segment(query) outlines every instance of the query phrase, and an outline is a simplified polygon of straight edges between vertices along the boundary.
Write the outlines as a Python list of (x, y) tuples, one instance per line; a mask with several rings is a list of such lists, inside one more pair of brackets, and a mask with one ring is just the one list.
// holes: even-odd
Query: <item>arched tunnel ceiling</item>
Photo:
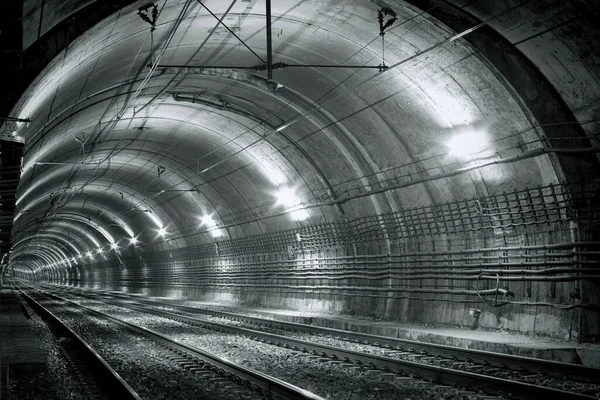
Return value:
[[(175, 246), (187, 246), (216, 240), (199, 218), (211, 214), (225, 239), (292, 228), (297, 224), (273, 194), (282, 187), (294, 187), (302, 207), (308, 207), (306, 224), (375, 215), (417, 205), (438, 204), (570, 180), (577, 170), (585, 178), (596, 175), (597, 152), (586, 138), (597, 132), (598, 96), (598, 30), (586, 27), (576, 34), (590, 41), (561, 54), (574, 35), (560, 19), (567, 12), (575, 20), (598, 7), (580, 0), (568, 11), (558, 1), (494, 2), (476, 1), (464, 6), (459, 2), (345, 1), (286, 0), (272, 3), (273, 62), (311, 66), (275, 69), (271, 83), (264, 72), (244, 68), (263, 65), (267, 57), (265, 1), (158, 1), (156, 31), (136, 13), (146, 2), (137, 2), (105, 18), (64, 49), (41, 73), (17, 103), (12, 114), (33, 122), (2, 127), (23, 138), (27, 144), (13, 230), (14, 251), (26, 257), (26, 236), (35, 235), (37, 241), (73, 256), (76, 251), (61, 243), (59, 231), (87, 232), (100, 243), (80, 246), (82, 253), (112, 244), (107, 235), (124, 246), (131, 235), (137, 237), (144, 249), (159, 249), (167, 238), (155, 234), (161, 226), (169, 233), (197, 226), (197, 234), (175, 241)], [(516, 43), (532, 32), (532, 40), (519, 42), (524, 59), (542, 71), (531, 72), (552, 86), (567, 117), (554, 121), (563, 128), (564, 141), (549, 141), (544, 121), (506, 74), (465, 37), (447, 40), (460, 33), (433, 16), (449, 4), (479, 21), (488, 21), (499, 37)], [(450, 139), (467, 131), (479, 133), (489, 142), (475, 160), (448, 154)], [(87, 4), (83, 1), (62, 7), (47, 1), (38, 36)], [(565, 81), (565, 73), (540, 62), (541, 25), (556, 26), (545, 40), (553, 43), (553, 56), (572, 77), (572, 82)], [(376, 14), (384, 6), (399, 18), (386, 31), (383, 47)], [(318, 65), (378, 67), (381, 63), (392, 67), (380, 73), (377, 68), (323, 68)], [(26, 17), (38, 16), (34, 0), (26, 2)], [(90, 221), (88, 228), (64, 215), (78, 215)], [(35, 35), (29, 30), (23, 35), (26, 46), (36, 42)], [(207, 9), (223, 19), (226, 29)], [(579, 83), (569, 94), (564, 87)], [(587, 51), (591, 60), (577, 58)]]

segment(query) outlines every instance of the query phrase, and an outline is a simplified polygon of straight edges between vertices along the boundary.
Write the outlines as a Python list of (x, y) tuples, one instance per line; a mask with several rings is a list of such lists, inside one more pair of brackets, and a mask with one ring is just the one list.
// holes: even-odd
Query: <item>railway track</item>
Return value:
[[(259, 341), (302, 352), (320, 362), (333, 362), (375, 373), (417, 377), (440, 383), (482, 388), (495, 394), (505, 394), (516, 397), (539, 398), (545, 396), (564, 399), (598, 399), (600, 392), (598, 369), (569, 364), (418, 342), (291, 323), (263, 319), (235, 314), (175, 305), (166, 305), (147, 300), (135, 299), (138, 304), (123, 303), (122, 298), (132, 299), (128, 296), (121, 297), (121, 301), (111, 300), (71, 289), (70, 292), (109, 304), (159, 316), (192, 325), (247, 337)], [(254, 329), (215, 322), (189, 315), (201, 313), (228, 319), (233, 322), (251, 325)], [(351, 350), (343, 343), (352, 343), (355, 350)], [(310, 340), (302, 339), (298, 335), (310, 335)], [(165, 306), (180, 312), (165, 311)], [(379, 354), (368, 353), (374, 349), (379, 349)], [(155, 309), (149, 309), (141, 304), (151, 305)], [(551, 387), (553, 384), (568, 390)], [(265, 329), (282, 333), (264, 332)], [(326, 342), (335, 343), (334, 347)]]
[(58, 333), (61, 337), (62, 348), (63, 354), (78, 377), (82, 386), (80, 392), (90, 399), (117, 398), (127, 400), (141, 400), (137, 394), (122, 378), (85, 340), (66, 325), (56, 316), (45, 307), (21, 290), (16, 288), (27, 303), (37, 314), (41, 316), (54, 332)]
[[(217, 385), (220, 391), (227, 394), (224, 398), (258, 399), (322, 400), (324, 399), (310, 392), (280, 380), (233, 363), (219, 357), (180, 342), (175, 341), (157, 332), (127, 322), (115, 317), (53, 294), (28, 286), (31, 289), (64, 305), (82, 310), (87, 314), (120, 326), (140, 337), (151, 340), (159, 345), (162, 350), (161, 355), (172, 363), (191, 373), (211, 382), (213, 386)], [(26, 297), (32, 298), (23, 292)]]

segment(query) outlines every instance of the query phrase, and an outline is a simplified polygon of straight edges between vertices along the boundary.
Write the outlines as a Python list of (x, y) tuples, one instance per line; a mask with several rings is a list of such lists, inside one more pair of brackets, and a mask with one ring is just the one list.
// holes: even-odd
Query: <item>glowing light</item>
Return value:
[(484, 134), (476, 131), (464, 132), (453, 137), (447, 144), (450, 149), (449, 155), (470, 158), (485, 150), (489, 143)]
[(295, 189), (290, 187), (284, 187), (274, 194), (277, 199), (276, 204), (281, 205), (285, 207), (293, 207), (298, 205), (302, 202), (295, 192)]
[(210, 232), (212, 237), (216, 238), (222, 236), (224, 234), (222, 229), (218, 229), (217, 227), (217, 223), (213, 218), (212, 214), (207, 214), (201, 217), (200, 218), (201, 222), (201, 226), (203, 226), (207, 228)]
[(297, 221), (301, 221), (305, 220), (309, 217), (309, 213), (308, 210), (304, 209), (299, 209), (291, 212), (290, 215), (292, 218), (293, 219)]
[(149, 216), (149, 217), (158, 228), (161, 229), (163, 228), (163, 223), (154, 215), (152, 211), (151, 211), (146, 214)]
[(93, 259), (93, 255), (92, 251), (89, 251), (87, 254), (87, 256), (91, 259)]
[(159, 236), (164, 237), (167, 233), (167, 231), (165, 227), (161, 227), (158, 232), (158, 234)]
[(216, 227), (216, 225), (217, 225), (212, 216), (208, 214), (201, 217), (201, 225), (203, 225), (210, 229)]
[(282, 168), (282, 164), (276, 160), (273, 159), (272, 156), (265, 154), (265, 152), (254, 152), (251, 155), (252, 159), (253, 157), (259, 166), (260, 164), (260, 170), (263, 176), (274, 186), (279, 186), (284, 184), (289, 181)]
[(286, 208), (290, 213), (291, 218), (296, 221), (301, 221), (305, 220), (309, 217), (309, 213), (307, 209), (303, 208), (301, 198), (296, 194), (296, 190), (291, 187), (282, 187), (274, 194), (277, 200), (275, 205), (280, 205)]
[(111, 249), (117, 251), (118, 251), (119, 248), (117, 243), (112, 243), (111, 245)]
[(76, 263), (76, 257), (73, 257), (72, 260), (72, 262)]
[(97, 250), (97, 254), (102, 254), (103, 253), (103, 249), (102, 248), (98, 248)]
[(462, 90), (453, 83), (447, 79), (431, 79), (431, 77), (417, 74), (413, 75), (408, 71), (407, 74), (402, 76), (403, 82), (410, 86), (410, 90), (405, 93), (416, 102), (423, 105), (422, 110), (429, 112), (431, 117), (441, 126), (445, 128), (453, 128), (460, 125), (473, 123), (475, 112), (477, 108), (470, 99), (465, 97)]
[(139, 242), (138, 241), (136, 237), (132, 237), (131, 239), (130, 237), (130, 244), (135, 245)]

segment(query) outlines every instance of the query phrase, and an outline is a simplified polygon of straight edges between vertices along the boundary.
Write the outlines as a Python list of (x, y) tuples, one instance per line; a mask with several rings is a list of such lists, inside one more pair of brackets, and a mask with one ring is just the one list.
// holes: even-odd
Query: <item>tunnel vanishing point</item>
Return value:
[(476, 308), (479, 327), (528, 332), (580, 341), (600, 341), (600, 4), (594, 0), (446, 0), (211, 0), (111, 1), (76, 0), (11, 0), (2, 2), (0, 44), (2, 49), (0, 235), (2, 276), (85, 287), (115, 289), (220, 302), (432, 324), (470, 325)]

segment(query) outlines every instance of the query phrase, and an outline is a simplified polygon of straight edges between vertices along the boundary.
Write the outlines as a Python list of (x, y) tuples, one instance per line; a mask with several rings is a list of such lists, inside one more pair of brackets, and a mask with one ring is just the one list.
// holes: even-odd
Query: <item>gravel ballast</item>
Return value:
[[(326, 345), (333, 346), (355, 351), (409, 361), (425, 363), (447, 368), (451, 368), (466, 371), (485, 374), (485, 370), (474, 364), (460, 363), (446, 359), (429, 358), (417, 353), (409, 354), (404, 351), (395, 351), (376, 346), (357, 343), (332, 337), (289, 331), (266, 325), (258, 325), (207, 314), (203, 314), (201, 308), (196, 312), (179, 310), (175, 307), (166, 305), (153, 305), (146, 304), (142, 306), (162, 311), (173, 312), (192, 316), (209, 322), (252, 329)], [(534, 373), (525, 374), (520, 371), (510, 370), (502, 371), (494, 370), (493, 376), (537, 385), (541, 385), (565, 391), (589, 395), (600, 398), (600, 385), (594, 383), (578, 382), (547, 376), (542, 377)], [(274, 322), (272, 318), (265, 318), (247, 311), (238, 314), (270, 320)], [(124, 303), (135, 303), (131, 300)]]
[(439, 386), (429, 383), (407, 379), (383, 380), (378, 373), (350, 368), (333, 363), (316, 361), (305, 355), (299, 354), (283, 348), (258, 342), (247, 338), (231, 334), (224, 334), (159, 317), (140, 313), (126, 308), (109, 305), (97, 301), (73, 297), (78, 303), (120, 318), (128, 322), (157, 331), (177, 340), (228, 359), (231, 361), (278, 378), (313, 392), (327, 399), (477, 399), (483, 396), (446, 386)]
[[(152, 341), (138, 336), (119, 324), (92, 316), (72, 306), (67, 306), (56, 301), (38, 299), (72, 329), (86, 340), (123, 378), (142, 398), (155, 400), (176, 399), (212, 399), (239, 400), (240, 396), (220, 389), (217, 382), (213, 383), (205, 377), (190, 372), (167, 358), (171, 353)], [(257, 395), (249, 398), (261, 398)]]

